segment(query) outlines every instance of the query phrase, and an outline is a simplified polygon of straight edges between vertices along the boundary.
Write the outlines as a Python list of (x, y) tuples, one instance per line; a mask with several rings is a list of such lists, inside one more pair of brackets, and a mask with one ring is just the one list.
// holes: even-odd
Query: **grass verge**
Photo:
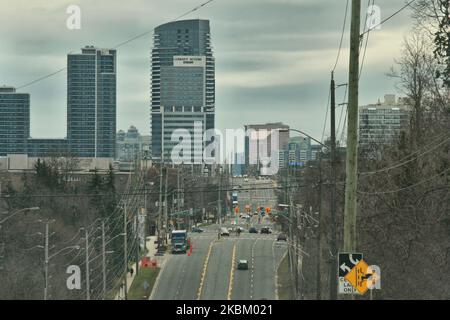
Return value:
[[(128, 300), (142, 300), (148, 299), (151, 293), (156, 279), (161, 268), (143, 268), (139, 270), (139, 274), (135, 277), (128, 293)], [(147, 285), (144, 284), (147, 283)]]
[(288, 255), (286, 254), (281, 262), (277, 271), (278, 277), (278, 292), (279, 300), (294, 300), (294, 284), (291, 278), (289, 270), (289, 264)]

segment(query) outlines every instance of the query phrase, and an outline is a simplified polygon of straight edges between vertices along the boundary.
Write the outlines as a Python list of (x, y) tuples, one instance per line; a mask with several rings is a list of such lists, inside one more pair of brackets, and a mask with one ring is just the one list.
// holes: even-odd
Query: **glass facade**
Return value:
[(69, 147), (67, 139), (34, 139), (30, 138), (28, 141), (28, 151), (27, 153), (29, 157), (41, 157), (62, 156), (70, 156), (69, 151)]
[(15, 87), (8, 87), (4, 86), (0, 88), (0, 156), (5, 156), (8, 154), (26, 154), (27, 150), (27, 140), (30, 134), (30, 95), (26, 93), (16, 93)]
[(195, 121), (201, 121), (202, 130), (214, 128), (215, 94), (215, 72), (214, 59), (210, 43), (210, 28), (208, 20), (195, 19), (172, 22), (158, 26), (154, 31), (154, 47), (152, 52), (151, 111), (152, 159), (160, 162), (164, 154), (164, 161), (170, 162), (170, 155), (174, 144), (171, 140), (171, 135), (175, 129), (186, 129), (191, 132)]
[(410, 109), (405, 105), (403, 103), (401, 99), (397, 103), (395, 100), (395, 96), (387, 95), (386, 94), (384, 103), (374, 104), (360, 107), (359, 112), (359, 146), (364, 150), (374, 146), (391, 145), (399, 135), (401, 131), (406, 129), (410, 116)]
[(89, 46), (82, 49), (82, 54), (68, 54), (67, 71), (67, 131), (71, 154), (77, 157), (97, 157), (114, 158), (115, 154), (116, 112), (116, 50), (96, 48)]

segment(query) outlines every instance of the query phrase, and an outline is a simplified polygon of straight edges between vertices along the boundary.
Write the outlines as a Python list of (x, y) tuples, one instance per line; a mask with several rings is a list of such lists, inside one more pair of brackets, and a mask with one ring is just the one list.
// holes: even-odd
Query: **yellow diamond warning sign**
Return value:
[(367, 284), (367, 271), (369, 267), (367, 263), (363, 260), (360, 260), (354, 267), (350, 272), (345, 275), (345, 280), (347, 280), (360, 294), (364, 294), (368, 289)]

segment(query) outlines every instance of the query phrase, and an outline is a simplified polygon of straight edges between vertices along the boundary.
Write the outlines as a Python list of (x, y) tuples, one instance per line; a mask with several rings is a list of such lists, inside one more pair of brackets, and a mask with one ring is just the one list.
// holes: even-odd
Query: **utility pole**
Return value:
[(221, 193), (221, 168), (222, 167), (218, 166), (218, 195), (217, 206), (219, 222), (219, 226), (221, 229), (222, 224), (221, 207), (221, 198), (220, 200)]
[(319, 210), (318, 211), (318, 215), (317, 248), (317, 258), (316, 281), (316, 300), (321, 300), (321, 267), (322, 251), (321, 247), (322, 233), (322, 180), (322, 154), (320, 153), (318, 154), (319, 160), (319, 171), (318, 192), (319, 196), (318, 197), (319, 202), (318, 205)]
[(337, 221), (336, 218), (336, 143), (335, 120), (335, 110), (336, 106), (335, 97), (335, 90), (336, 88), (334, 78), (334, 72), (331, 72), (331, 82), (330, 86), (331, 94), (331, 105), (330, 116), (331, 122), (330, 126), (331, 130), (331, 140), (330, 157), (331, 179), (330, 205), (331, 227), (331, 262), (329, 271), (330, 273), (329, 279), (330, 283), (330, 300), (337, 300), (337, 264), (336, 257), (337, 253), (336, 226)]
[(88, 230), (85, 226), (85, 268), (86, 268), (85, 272), (86, 280), (86, 299), (89, 300), (90, 300), (90, 290), (89, 265), (89, 241), (88, 236), (89, 238)]
[(105, 232), (105, 223), (103, 219), (101, 228), (102, 232), (102, 272), (103, 288), (102, 286), (103, 292), (103, 300), (107, 299), (106, 298), (106, 251)]
[(164, 173), (165, 177), (164, 194), (164, 218), (163, 222), (164, 228), (164, 241), (166, 245), (167, 243), (167, 238), (168, 218), (168, 170), (169, 169), (165, 168)]
[(358, 136), (358, 118), (359, 62), (360, 26), (360, 20), (361, 0), (352, 0), (352, 14), (351, 25), (350, 48), (349, 71), (348, 127), (347, 130), (347, 145), (346, 168), (345, 202), (344, 225), (344, 251), (351, 252), (356, 251), (356, 225), (357, 203), (357, 186)]
[(44, 275), (45, 279), (44, 296), (44, 300), (47, 300), (48, 294), (48, 275), (49, 255), (49, 223), (48, 220), (45, 224), (45, 228), (44, 253)]
[(136, 275), (140, 274), (139, 273), (139, 267), (140, 254), (140, 250), (139, 231), (139, 223), (138, 217), (139, 213), (137, 212), (136, 211), (135, 222), (135, 240), (137, 245), (136, 246)]
[(127, 206), (125, 202), (123, 212), (123, 220), (124, 226), (123, 224), (124, 231), (123, 229), (124, 237), (124, 299), (127, 300), (127, 283), (128, 263), (128, 259), (127, 254), (128, 256), (127, 249)]
[(160, 169), (160, 184), (159, 193), (158, 212), (158, 249), (162, 244), (162, 210), (163, 202), (162, 204), (163, 198), (163, 167), (161, 164)]
[(177, 211), (180, 211), (181, 209), (180, 204), (181, 206), (180, 201), (180, 193), (181, 195), (180, 188), (180, 167), (178, 167), (177, 170)]

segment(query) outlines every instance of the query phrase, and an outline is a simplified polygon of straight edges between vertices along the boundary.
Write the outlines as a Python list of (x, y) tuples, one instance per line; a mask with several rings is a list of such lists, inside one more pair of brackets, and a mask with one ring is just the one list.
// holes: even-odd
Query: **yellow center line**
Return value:
[(233, 283), (235, 266), (236, 247), (236, 243), (234, 243), (233, 251), (232, 256), (232, 262), (231, 266), (229, 284), (227, 300), (231, 300), (232, 291), (233, 287)]
[(197, 300), (199, 300), (201, 299), (202, 291), (207, 270), (208, 264), (212, 249), (212, 247), (215, 241), (212, 241), (210, 244), (208, 252), (205, 260), (201, 278), (200, 283), (200, 285), (198, 291)]

